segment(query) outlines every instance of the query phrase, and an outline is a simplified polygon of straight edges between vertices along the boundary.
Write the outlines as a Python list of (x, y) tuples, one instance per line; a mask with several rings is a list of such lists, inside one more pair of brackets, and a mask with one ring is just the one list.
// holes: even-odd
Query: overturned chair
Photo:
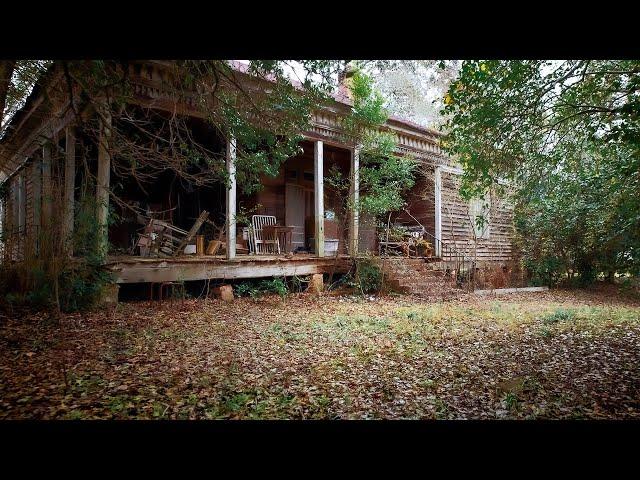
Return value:
[(158, 219), (151, 219), (143, 234), (140, 234), (137, 244), (141, 249), (141, 254), (144, 248), (149, 248), (148, 252), (163, 256), (176, 256), (184, 252), (184, 248), (193, 239), (208, 217), (209, 211), (203, 210), (189, 231), (184, 230), (169, 223)]

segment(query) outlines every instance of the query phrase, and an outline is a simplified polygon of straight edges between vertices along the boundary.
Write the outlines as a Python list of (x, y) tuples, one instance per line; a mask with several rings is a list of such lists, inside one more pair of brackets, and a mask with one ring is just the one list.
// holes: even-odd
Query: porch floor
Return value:
[(329, 273), (335, 266), (335, 273), (343, 273), (349, 270), (352, 261), (348, 255), (338, 255), (337, 262), (335, 257), (319, 257), (309, 254), (289, 255), (238, 255), (234, 260), (228, 260), (222, 255), (205, 255), (201, 256), (189, 255), (167, 258), (151, 258), (135, 256), (110, 256), (107, 260), (106, 267), (113, 273), (116, 283), (138, 283), (176, 281), (188, 281), (212, 279), (234, 279), (306, 275), (318, 273)]

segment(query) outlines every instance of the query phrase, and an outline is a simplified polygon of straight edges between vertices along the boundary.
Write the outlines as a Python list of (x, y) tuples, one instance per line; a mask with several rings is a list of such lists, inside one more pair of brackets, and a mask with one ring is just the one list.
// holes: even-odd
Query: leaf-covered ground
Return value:
[(214, 419), (221, 418), (359, 419), (363, 418), (478, 419), (515, 418), (640, 418), (640, 304), (596, 292), (576, 291), (512, 295), (496, 299), (469, 298), (448, 303), (428, 303), (409, 297), (370, 298), (294, 295), (283, 301), (276, 297), (236, 300), (232, 305), (213, 300), (188, 300), (181, 304), (122, 303), (116, 311), (64, 316), (60, 322), (43, 315), (15, 313), (0, 318), (0, 418), (61, 419), (126, 418)]

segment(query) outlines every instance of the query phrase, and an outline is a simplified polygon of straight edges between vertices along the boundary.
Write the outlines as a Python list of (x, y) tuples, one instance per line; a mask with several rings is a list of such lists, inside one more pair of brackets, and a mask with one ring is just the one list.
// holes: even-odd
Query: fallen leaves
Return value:
[(112, 316), (100, 312), (62, 317), (60, 326), (37, 314), (1, 319), (0, 331), (0, 418), (171, 418), (176, 419), (229, 418), (640, 418), (640, 306), (591, 291), (515, 295), (498, 300), (470, 298), (446, 303), (430, 303), (404, 296), (378, 298), (290, 296), (284, 303), (278, 298), (240, 299), (231, 304), (215, 301), (188, 300), (178, 306), (145, 302), (122, 304)]

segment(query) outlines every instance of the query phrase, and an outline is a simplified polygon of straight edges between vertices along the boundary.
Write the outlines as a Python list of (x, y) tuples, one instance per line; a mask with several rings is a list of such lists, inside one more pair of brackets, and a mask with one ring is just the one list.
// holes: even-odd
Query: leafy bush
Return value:
[(382, 286), (382, 272), (379, 266), (374, 261), (372, 258), (363, 258), (357, 260), (356, 267), (356, 281), (363, 293), (371, 293), (378, 292)]
[(60, 305), (62, 310), (71, 312), (93, 307), (99, 300), (104, 289), (107, 284), (111, 283), (111, 276), (108, 272), (101, 270), (98, 266), (83, 262), (77, 265), (71, 266), (63, 271), (60, 276)]
[(275, 278), (268, 280), (262, 280), (259, 285), (259, 288), (264, 292), (277, 294), (282, 297), (286, 296), (288, 292), (287, 286), (284, 280), (279, 278)]
[(254, 280), (247, 280), (236, 285), (234, 289), (236, 294), (238, 297), (249, 296), (253, 298), (257, 298), (265, 294), (277, 294), (282, 297), (286, 296), (289, 291), (285, 280), (280, 278), (272, 278), (274, 279)]
[(249, 296), (255, 297), (254, 292), (257, 293), (257, 290), (254, 285), (250, 282), (242, 282), (237, 284), (234, 289), (235, 293), (238, 297)]

